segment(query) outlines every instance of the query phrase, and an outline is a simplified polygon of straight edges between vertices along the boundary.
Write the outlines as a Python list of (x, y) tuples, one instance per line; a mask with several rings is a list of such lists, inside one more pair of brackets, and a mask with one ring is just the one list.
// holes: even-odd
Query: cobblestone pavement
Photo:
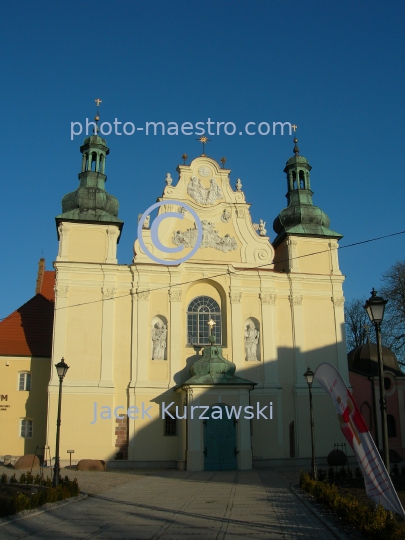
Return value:
[(68, 475), (78, 477), (81, 489), (91, 494), (87, 499), (48, 510), (38, 515), (0, 525), (0, 539), (9, 540), (29, 537), (35, 539), (81, 539), (190, 540), (247, 540), (252, 539), (262, 540), (283, 539), (290, 540), (347, 539), (347, 535), (325, 519), (321, 520), (291, 491), (290, 486), (298, 481), (298, 471), (282, 471), (275, 469), (256, 469), (249, 471), (189, 472), (173, 470), (157, 471), (129, 471), (100, 473), (69, 471)]

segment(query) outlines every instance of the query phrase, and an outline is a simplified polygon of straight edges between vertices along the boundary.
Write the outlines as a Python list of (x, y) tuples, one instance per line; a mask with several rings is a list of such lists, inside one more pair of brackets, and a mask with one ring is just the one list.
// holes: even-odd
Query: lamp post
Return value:
[(381, 325), (384, 315), (385, 306), (388, 301), (377, 295), (377, 291), (373, 288), (371, 292), (371, 297), (366, 302), (364, 306), (371, 322), (375, 326), (377, 344), (379, 379), (380, 399), (379, 398), (381, 417), (383, 453), (383, 458), (388, 474), (390, 474), (389, 452), (387, 420), (387, 404), (385, 396), (384, 380), (383, 375), (383, 360), (381, 338)]
[(56, 441), (55, 462), (54, 466), (53, 487), (57, 487), (60, 482), (60, 470), (59, 449), (60, 435), (61, 413), (62, 384), (65, 376), (69, 367), (62, 358), (60, 362), (55, 365), (59, 379), (59, 392), (58, 407), (57, 420)]
[(314, 372), (308, 367), (307, 371), (304, 374), (305, 378), (309, 388), (310, 414), (311, 434), (311, 444), (312, 458), (311, 462), (312, 476), (315, 481), (317, 478), (317, 467), (315, 457), (315, 450), (314, 427), (313, 411), (312, 394), (312, 385), (314, 377)]

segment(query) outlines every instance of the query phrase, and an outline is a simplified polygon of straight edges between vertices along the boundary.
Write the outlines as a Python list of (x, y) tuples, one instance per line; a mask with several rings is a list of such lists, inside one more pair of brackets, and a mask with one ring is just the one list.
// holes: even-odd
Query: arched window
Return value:
[(299, 171), (299, 176), (300, 188), (303, 189), (305, 188), (304, 171)]
[(396, 424), (394, 416), (390, 414), (387, 415), (387, 419), (388, 437), (390, 438), (394, 438), (397, 436), (396, 429)]
[(194, 345), (205, 345), (209, 344), (208, 337), (210, 334), (210, 328), (207, 323), (211, 319), (216, 323), (213, 327), (212, 333), (216, 338), (216, 344), (221, 344), (221, 339), (222, 335), (221, 330), (221, 313), (220, 308), (217, 302), (208, 296), (200, 296), (191, 301), (188, 307), (187, 316), (187, 326), (188, 342)]

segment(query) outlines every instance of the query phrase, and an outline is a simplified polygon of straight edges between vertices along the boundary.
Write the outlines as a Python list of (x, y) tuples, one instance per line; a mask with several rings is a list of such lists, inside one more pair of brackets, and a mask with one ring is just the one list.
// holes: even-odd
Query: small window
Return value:
[(19, 391), (29, 391), (31, 386), (31, 374), (29, 373), (20, 373), (19, 376)]
[(21, 419), (20, 422), (20, 436), (24, 438), (30, 438), (32, 437), (33, 429), (33, 424), (32, 420), (26, 419)]
[(384, 386), (385, 390), (390, 390), (391, 386), (391, 381), (389, 377), (384, 377)]
[(390, 438), (394, 438), (397, 436), (396, 429), (396, 424), (394, 416), (390, 414), (387, 415), (387, 419), (388, 437)]
[(165, 416), (164, 423), (165, 421), (164, 428), (164, 435), (167, 436), (173, 436), (177, 435), (177, 426), (176, 419), (174, 411), (170, 411), (170, 414), (175, 417), (173, 418), (172, 418), (168, 415)]

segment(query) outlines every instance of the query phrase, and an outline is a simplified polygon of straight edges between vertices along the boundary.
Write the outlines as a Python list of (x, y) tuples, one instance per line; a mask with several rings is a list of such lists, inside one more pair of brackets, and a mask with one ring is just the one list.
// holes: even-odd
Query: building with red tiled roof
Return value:
[(0, 455), (20, 455), (32, 453), (43, 456), (46, 437), (47, 400), (47, 386), (49, 381), (51, 361), (54, 311), (54, 297), (55, 271), (45, 271), (45, 260), (40, 258), (35, 295), (23, 305), (0, 322), (0, 416), (3, 433), (0, 443)]

